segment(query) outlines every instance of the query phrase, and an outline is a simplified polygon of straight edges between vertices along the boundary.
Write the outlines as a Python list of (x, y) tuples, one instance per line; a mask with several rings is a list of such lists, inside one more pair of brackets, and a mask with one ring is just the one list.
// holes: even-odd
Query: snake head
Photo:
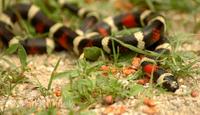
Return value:
[(179, 85), (177, 79), (172, 75), (168, 75), (170, 76), (165, 76), (163, 79), (163, 83), (162, 84), (163, 88), (167, 89), (169, 91), (175, 92), (179, 87)]

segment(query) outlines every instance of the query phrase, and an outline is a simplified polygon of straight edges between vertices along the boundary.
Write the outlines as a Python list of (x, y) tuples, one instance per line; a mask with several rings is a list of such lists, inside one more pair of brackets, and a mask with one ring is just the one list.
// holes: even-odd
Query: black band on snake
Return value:
[[(60, 2), (62, 8), (66, 8), (73, 12), (77, 15), (84, 19), (85, 24), (81, 26), (78, 32), (73, 30), (61, 23), (57, 23), (45, 16), (38, 6), (27, 4), (17, 4), (12, 6), (12, 8), (5, 10), (3, 14), (1, 14), (0, 19), (0, 37), (2, 42), (7, 46), (16, 43), (21, 43), (29, 54), (43, 53), (47, 52), (49, 46), (52, 50), (61, 47), (68, 50), (73, 50), (78, 56), (82, 53), (84, 48), (94, 46), (101, 48), (108, 54), (113, 53), (112, 42), (114, 42), (114, 47), (119, 49), (122, 54), (125, 48), (127, 49), (117, 42), (110, 37), (111, 32), (121, 30), (125, 27), (126, 28), (142, 27), (144, 28), (140, 31), (135, 32), (130, 35), (118, 36), (114, 37), (124, 43), (132, 45), (141, 49), (149, 49), (155, 52), (160, 53), (164, 51), (166, 52), (170, 52), (171, 48), (164, 35), (166, 30), (165, 20), (164, 17), (148, 10), (142, 11), (139, 10), (123, 14), (113, 17), (109, 17), (105, 19), (101, 20), (91, 12), (74, 6), (70, 4)], [(145, 57), (141, 62), (141, 66), (143, 71), (148, 75), (153, 75), (153, 80), (164, 87), (169, 91), (176, 91), (179, 87), (178, 83), (174, 76), (163, 69), (157, 66), (154, 57)], [(15, 22), (16, 22), (21, 18), (30, 21), (32, 25), (35, 29), (37, 33), (49, 33), (47, 38), (27, 39), (20, 41), (17, 38), (11, 31)]]

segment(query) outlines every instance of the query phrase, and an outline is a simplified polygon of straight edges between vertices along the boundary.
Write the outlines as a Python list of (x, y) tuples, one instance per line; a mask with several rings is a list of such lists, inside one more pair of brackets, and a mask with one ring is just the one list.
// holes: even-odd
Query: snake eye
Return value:
[(165, 88), (169, 91), (175, 92), (179, 87), (179, 85), (176, 78), (173, 78), (175, 77), (171, 75), (169, 76), (165, 76), (163, 84), (162, 84), (164, 88)]

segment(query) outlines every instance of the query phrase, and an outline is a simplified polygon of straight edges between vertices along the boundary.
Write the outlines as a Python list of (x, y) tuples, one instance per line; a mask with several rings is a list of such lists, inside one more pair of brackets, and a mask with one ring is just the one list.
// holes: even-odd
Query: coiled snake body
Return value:
[[(114, 40), (110, 36), (112, 31), (122, 30), (124, 28), (144, 27), (141, 31), (137, 31), (131, 34), (132, 35), (116, 36), (115, 38), (126, 44), (132, 45), (141, 49), (153, 49), (153, 51), (157, 53), (166, 52), (170, 52), (171, 47), (167, 40), (165, 36), (166, 27), (165, 20), (163, 16), (154, 12), (147, 10), (139, 10), (123, 14), (118, 15), (114, 17), (109, 17), (102, 20), (99, 19), (99, 15), (95, 12), (86, 10), (82, 8), (79, 8), (61, 0), (59, 3), (64, 10), (65, 8), (69, 10), (83, 19), (83, 23), (80, 28), (75, 31), (61, 23), (57, 23), (50, 19), (41, 11), (39, 7), (31, 4), (24, 4), (22, 3), (16, 4), (4, 11), (0, 16), (0, 35), (1, 41), (6, 47), (12, 44), (19, 43), (23, 45), (28, 54), (44, 53), (47, 52), (48, 47), (52, 49), (57, 50), (63, 49), (72, 50), (78, 55), (82, 53), (84, 48), (94, 46), (101, 48), (108, 54), (113, 53), (112, 42), (114, 42), (114, 48), (119, 48), (119, 52), (123, 52), (126, 48)], [(160, 67), (155, 65), (155, 57), (146, 57), (142, 59), (141, 64), (142, 70), (148, 75), (153, 74), (153, 80), (160, 84), (165, 88), (170, 91), (176, 91), (179, 86), (177, 81), (175, 77)], [(48, 33), (49, 38), (43, 39), (27, 39), (19, 41), (15, 35), (10, 31), (15, 28), (13, 28), (14, 23), (18, 21), (20, 17), (29, 21), (35, 29), (37, 33)]]

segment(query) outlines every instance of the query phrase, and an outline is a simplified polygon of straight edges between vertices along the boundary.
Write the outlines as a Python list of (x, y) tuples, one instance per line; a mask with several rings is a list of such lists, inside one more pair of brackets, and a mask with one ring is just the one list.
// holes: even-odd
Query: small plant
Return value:
[(160, 63), (164, 65), (163, 67), (169, 68), (169, 70), (171, 70), (173, 74), (180, 77), (189, 76), (194, 76), (195, 74), (199, 74), (200, 72), (197, 66), (194, 65), (198, 62), (199, 62), (199, 58), (198, 55), (190, 51), (186, 51), (180, 50), (179, 49), (183, 43), (188, 43), (192, 42), (187, 38), (192, 38), (193, 36), (192, 34), (192, 36), (188, 34), (183, 34), (181, 33), (174, 36), (173, 37), (170, 42), (171, 42), (173, 49), (171, 53), (164, 58), (164, 60)]
[(81, 108), (77, 111), (79, 111), (83, 109), (85, 109), (90, 105), (97, 102), (101, 102), (104, 96), (108, 95), (112, 95), (115, 98), (125, 98), (132, 95), (137, 95), (138, 93), (143, 91), (143, 87), (134, 83), (129, 85), (129, 89), (125, 89), (117, 77), (111, 73), (108, 73), (108, 75), (104, 76), (103, 72), (99, 70), (100, 66), (104, 63), (96, 62), (92, 63), (92, 64), (83, 60), (79, 60), (78, 63), (78, 68), (71, 71), (68, 71), (68, 73), (66, 73), (66, 77), (68, 77), (71, 83), (67, 85), (63, 88), (62, 92), (63, 91), (62, 95), (64, 100), (64, 102), (68, 108), (72, 111), (76, 111), (78, 110), (74, 109), (77, 105)]
[[(6, 51), (1, 54), (0, 59), (2, 61), (9, 65), (8, 68), (4, 68), (1, 64), (0, 69), (1, 67), (0, 72), (0, 95), (8, 97), (7, 98), (7, 100), (5, 100), (3, 110), (1, 110), (2, 114), (4, 112), (6, 103), (9, 98), (10, 94), (11, 96), (12, 91), (18, 84), (23, 83), (26, 79), (24, 75), (23, 74), (27, 69), (26, 64), (27, 66), (27, 56), (25, 50), (22, 46), (18, 44), (13, 44), (15, 45), (10, 46)], [(19, 57), (21, 64), (20, 68), (19, 66), (18, 68), (13, 62), (6, 58), (6, 55), (10, 55), (14, 53), (16, 52)]]

